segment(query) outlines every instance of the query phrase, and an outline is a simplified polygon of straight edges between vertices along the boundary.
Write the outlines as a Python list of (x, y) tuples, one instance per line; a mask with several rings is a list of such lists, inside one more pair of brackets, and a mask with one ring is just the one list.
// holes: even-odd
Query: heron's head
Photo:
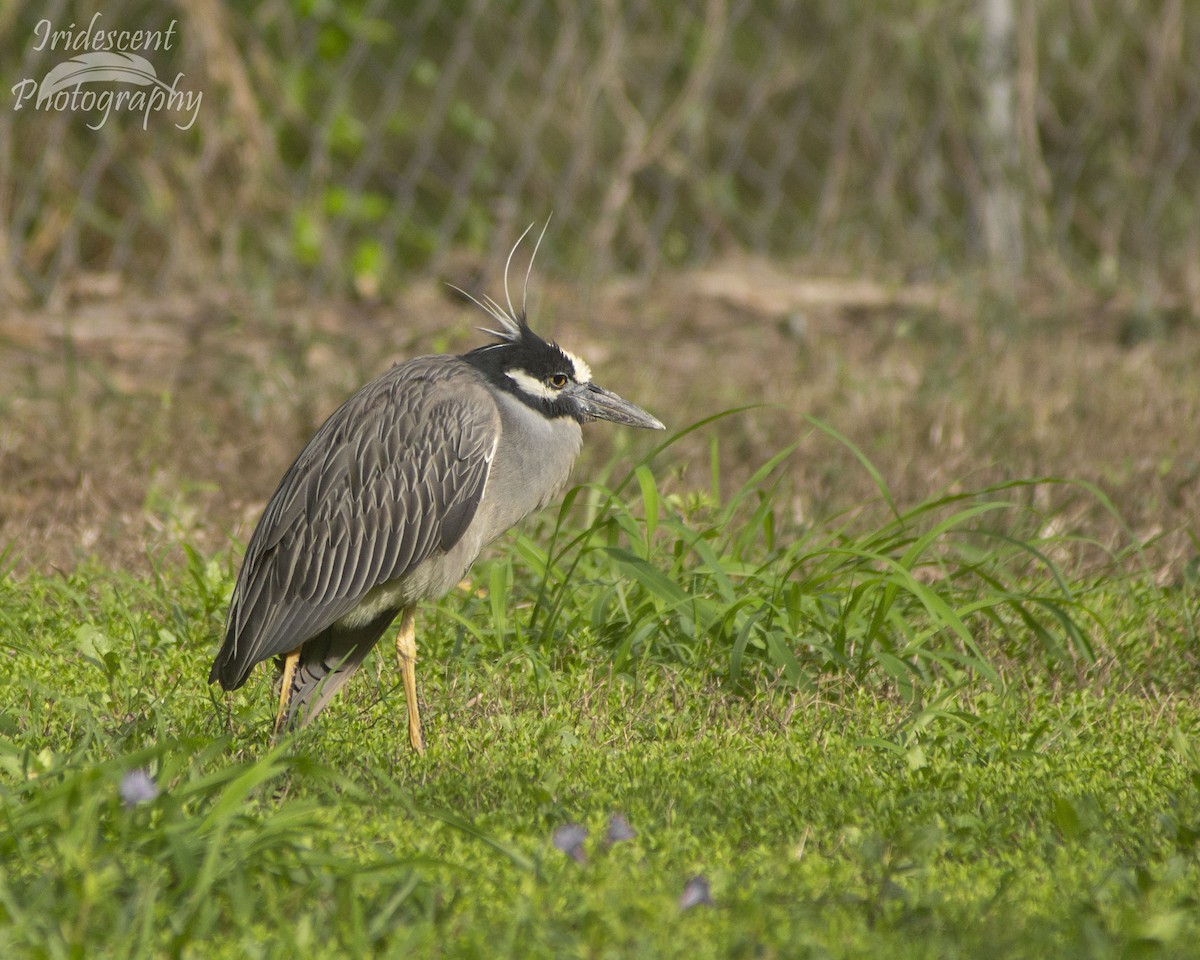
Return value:
[(594, 420), (603, 420), (646, 429), (665, 429), (659, 420), (629, 401), (593, 382), (591, 368), (582, 358), (535, 333), (527, 323), (526, 298), (529, 274), (528, 270), (520, 311), (515, 310), (508, 294), (508, 268), (505, 264), (505, 298), (507, 309), (487, 295), (478, 298), (459, 290), (497, 321), (498, 328), (484, 330), (496, 340), (464, 355), (464, 359), (484, 373), (493, 384), (549, 418), (570, 417), (581, 423)]

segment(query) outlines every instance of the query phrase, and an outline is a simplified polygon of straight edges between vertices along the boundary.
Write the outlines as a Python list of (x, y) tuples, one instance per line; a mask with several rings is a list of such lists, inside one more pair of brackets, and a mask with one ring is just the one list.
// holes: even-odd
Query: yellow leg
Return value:
[(286, 656), (280, 683), (280, 696), (278, 709), (274, 727), (273, 736), (278, 737), (283, 725), (287, 710), (291, 697), (291, 687), (300, 657), (301, 648), (298, 647)]
[(403, 610), (399, 631), (395, 640), (398, 664), (401, 670), (407, 704), (408, 719), (410, 742), (418, 754), (423, 754), (425, 749), (418, 704), (415, 676), (416, 646), (413, 608), (409, 607)]

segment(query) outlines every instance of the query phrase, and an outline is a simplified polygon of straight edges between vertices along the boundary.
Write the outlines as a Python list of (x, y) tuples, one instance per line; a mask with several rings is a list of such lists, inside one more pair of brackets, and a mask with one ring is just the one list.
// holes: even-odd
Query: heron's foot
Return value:
[(409, 702), (415, 705), (409, 711), (409, 731), (410, 743), (419, 755), (425, 754), (425, 746), (422, 728), (418, 710), (415, 706), (416, 700), (414, 692), (413, 697)]

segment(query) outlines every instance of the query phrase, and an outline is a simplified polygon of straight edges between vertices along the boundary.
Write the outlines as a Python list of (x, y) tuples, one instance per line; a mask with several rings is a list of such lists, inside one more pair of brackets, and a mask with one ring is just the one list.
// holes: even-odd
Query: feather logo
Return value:
[(143, 86), (152, 85), (166, 88), (159, 80), (152, 64), (144, 58), (135, 54), (105, 51), (92, 51), (62, 62), (50, 70), (39, 84), (36, 103), (39, 108), (58, 93), (85, 83), (107, 81), (117, 81)]

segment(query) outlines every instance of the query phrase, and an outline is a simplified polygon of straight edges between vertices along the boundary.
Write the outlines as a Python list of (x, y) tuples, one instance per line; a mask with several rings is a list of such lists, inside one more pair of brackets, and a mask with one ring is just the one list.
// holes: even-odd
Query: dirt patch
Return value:
[[(936, 493), (1022, 477), (1059, 476), (1094, 483), (1106, 492), (1136, 537), (1162, 536), (1158, 554), (1166, 577), (1193, 553), (1199, 495), (1200, 325), (1188, 309), (1148, 309), (1078, 297), (1014, 306), (927, 286), (817, 280), (758, 263), (735, 263), (664, 279), (648, 288), (619, 283), (587, 292), (559, 282), (537, 290), (534, 326), (590, 360), (598, 380), (650, 409), (674, 430), (734, 406), (760, 405), (692, 433), (661, 458), (657, 475), (668, 490), (710, 489), (712, 444), (720, 453), (720, 485), (727, 494), (779, 449), (797, 444), (781, 478), (796, 522), (816, 522), (847, 508), (881, 501), (873, 481), (848, 450), (813, 428), (804, 415), (818, 416), (860, 446), (886, 480), (897, 503), (912, 505)], [(234, 290), (154, 299), (95, 289), (60, 311), (0, 312), (0, 546), (11, 543), (18, 569), (72, 566), (90, 555), (134, 568), (184, 540), (215, 553), (246, 537), (280, 475), (319, 422), (353, 390), (396, 360), (420, 353), (465, 350), (481, 342), (481, 314), (461, 302), (438, 278), (416, 281), (397, 302), (376, 305), (259, 298)], [(1063, 529), (1112, 545), (1128, 541), (1120, 523), (1089, 495), (1048, 487), (1027, 494)], [(615, 458), (643, 451), (657, 438), (595, 424), (575, 476), (586, 479)]]

